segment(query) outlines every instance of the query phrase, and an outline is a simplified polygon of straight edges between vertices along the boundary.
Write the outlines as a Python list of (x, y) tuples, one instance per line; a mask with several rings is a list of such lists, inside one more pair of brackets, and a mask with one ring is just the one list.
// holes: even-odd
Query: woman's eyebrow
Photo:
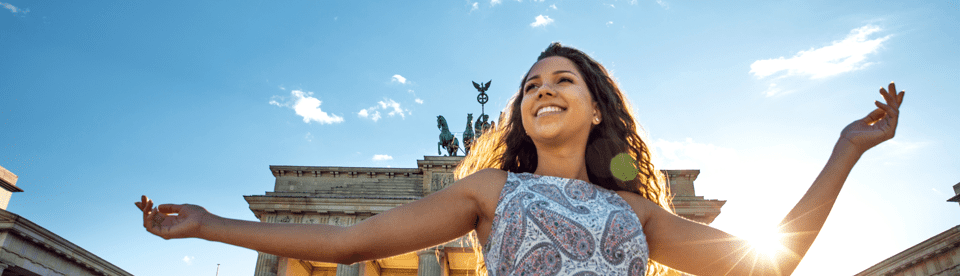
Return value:
[[(575, 72), (567, 70), (559, 70), (552, 73), (555, 75), (563, 73), (569, 73), (579, 77)], [(525, 81), (528, 82), (535, 79), (539, 79), (540, 77), (540, 75), (535, 75), (530, 77)]]
[(530, 77), (524, 82), (528, 82), (532, 80), (540, 78), (540, 76), (539, 75), (535, 75)]

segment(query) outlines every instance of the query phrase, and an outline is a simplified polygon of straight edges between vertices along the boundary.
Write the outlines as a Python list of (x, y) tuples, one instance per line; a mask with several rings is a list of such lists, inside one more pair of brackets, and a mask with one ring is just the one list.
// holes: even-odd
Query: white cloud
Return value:
[(777, 95), (782, 95), (791, 93), (794, 90), (785, 90), (779, 87), (778, 88), (776, 83), (770, 83), (767, 90), (762, 93), (766, 96), (771, 97)]
[(531, 23), (530, 26), (533, 27), (539, 27), (544, 26), (550, 24), (554, 22), (555, 21), (547, 16), (542, 15), (538, 15), (535, 19), (535, 22)]
[(319, 108), (322, 102), (318, 99), (312, 96), (313, 92), (306, 92), (299, 90), (293, 90), (291, 93), (291, 98), (287, 98), (279, 96), (273, 96), (268, 103), (280, 107), (287, 107), (294, 110), (296, 114), (302, 116), (305, 123), (310, 123), (312, 120), (323, 124), (330, 124), (343, 122), (343, 118), (339, 116), (326, 113)]
[[(658, 0), (656, 1), (661, 7), (665, 8), (669, 8), (667, 3), (662, 0)], [(633, 3), (635, 3), (634, 1)]]
[(315, 137), (309, 132), (307, 133), (306, 134), (304, 138), (309, 142), (312, 142), (312, 139)]
[(375, 110), (376, 107), (372, 107), (368, 109), (362, 109), (362, 110), (358, 112), (358, 116), (362, 118), (369, 118), (375, 122), (377, 122), (381, 117), (380, 112)]
[(613, 21), (609, 21), (605, 24), (608, 26), (609, 26), (613, 24)]
[(399, 115), (404, 118), (404, 110), (400, 108), (400, 104), (390, 99), (386, 99), (386, 103), (385, 101), (379, 101), (378, 103), (381, 108), (386, 110), (390, 110), (391, 111), (387, 114), (390, 116)]
[(491, 0), (490, 2), (491, 6), (495, 6), (499, 4), (501, 4), (502, 1), (500, 0)]
[(631, 5), (635, 5), (637, 4), (637, 0), (631, 0), (630, 3)]
[(614, 8), (616, 7), (612, 4), (606, 4), (612, 8)]
[(372, 160), (376, 161), (380, 161), (391, 160), (394, 158), (392, 156), (380, 154), (377, 154), (373, 156)]
[(191, 265), (193, 260), (196, 258), (192, 256), (185, 256), (181, 259), (188, 265)]
[(29, 9), (25, 10), (24, 9), (20, 9), (12, 5), (12, 4), (0, 2), (0, 6), (9, 10), (13, 13), (19, 13), (17, 12), (24, 13), (30, 12), (29, 11)]
[(470, 12), (474, 11), (479, 9), (478, 2), (474, 2), (472, 5)]
[(391, 99), (386, 98), (382, 101), (378, 101), (376, 105), (372, 107), (360, 110), (358, 113), (358, 117), (365, 118), (369, 118), (375, 122), (382, 118), (380, 110), (384, 110), (387, 116), (394, 116), (398, 115), (402, 118), (405, 118), (405, 112), (409, 113), (409, 110), (406, 110), (401, 107), (401, 104)]
[(391, 79), (392, 82), (398, 82), (402, 84), (406, 84), (407, 80), (407, 79), (402, 76), (398, 74), (394, 75), (393, 75)]
[(882, 154), (876, 154), (888, 157), (886, 158), (893, 157), (905, 158), (909, 156), (915, 155), (916, 152), (926, 147), (930, 142), (915, 142), (892, 139), (894, 140), (889, 140), (882, 143), (876, 147), (876, 151), (882, 151)]
[(851, 30), (847, 37), (840, 41), (835, 41), (829, 46), (799, 52), (791, 58), (780, 57), (775, 59), (758, 60), (751, 64), (750, 73), (759, 78), (764, 78), (784, 71), (784, 76), (807, 76), (811, 79), (825, 78), (843, 73), (862, 69), (872, 64), (871, 62), (866, 62), (866, 55), (877, 52), (884, 42), (889, 39), (890, 35), (874, 39), (868, 39), (868, 36), (881, 30), (879, 26), (867, 25), (862, 27)]
[(555, 4), (551, 4), (549, 7), (555, 10), (557, 9), (556, 5)]
[(419, 104), (423, 104), (423, 100), (419, 98), (416, 98), (414, 101)]

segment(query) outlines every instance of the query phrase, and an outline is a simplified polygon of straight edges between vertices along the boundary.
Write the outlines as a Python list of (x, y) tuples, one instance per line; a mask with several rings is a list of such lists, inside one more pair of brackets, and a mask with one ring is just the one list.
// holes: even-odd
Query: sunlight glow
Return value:
[(755, 229), (757, 230), (743, 237), (750, 242), (750, 245), (765, 257), (772, 258), (777, 256), (779, 252), (784, 251), (781, 240), (784, 235), (775, 229)]

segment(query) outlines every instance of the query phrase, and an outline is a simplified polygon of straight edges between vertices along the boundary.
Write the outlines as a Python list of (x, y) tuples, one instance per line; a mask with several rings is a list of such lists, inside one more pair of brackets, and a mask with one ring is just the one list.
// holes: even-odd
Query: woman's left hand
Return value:
[(878, 108), (874, 110), (862, 119), (853, 122), (843, 129), (840, 139), (849, 143), (861, 152), (863, 152), (881, 143), (894, 137), (899, 114), (899, 109), (906, 91), (896, 92), (895, 84), (892, 81), (887, 89), (881, 88), (879, 92), (885, 100), (886, 104), (876, 101), (875, 103)]

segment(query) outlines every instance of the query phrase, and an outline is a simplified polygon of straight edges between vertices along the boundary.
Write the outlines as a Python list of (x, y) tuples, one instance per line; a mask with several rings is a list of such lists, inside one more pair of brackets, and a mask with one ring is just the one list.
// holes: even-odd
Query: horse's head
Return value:
[(468, 122), (473, 120), (473, 118), (472, 113), (468, 113), (467, 120)]
[(442, 115), (438, 115), (437, 117), (438, 129), (442, 129), (442, 126), (446, 124), (444, 117)]

